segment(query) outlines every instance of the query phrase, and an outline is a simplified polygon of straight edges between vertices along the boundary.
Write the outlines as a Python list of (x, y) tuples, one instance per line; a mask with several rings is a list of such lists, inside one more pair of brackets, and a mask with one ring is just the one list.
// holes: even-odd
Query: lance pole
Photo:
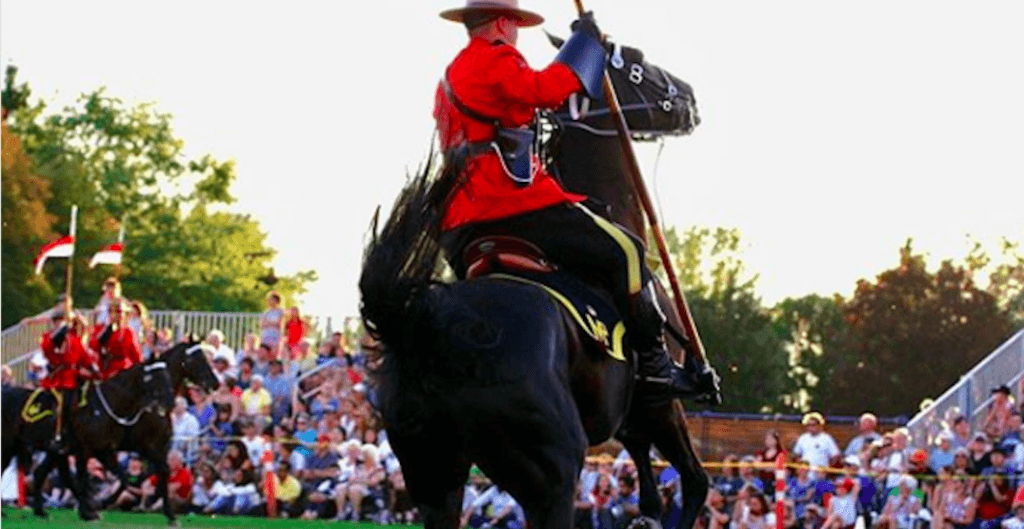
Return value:
[[(631, 141), (631, 137), (613, 85), (606, 71), (603, 80), (604, 95), (618, 134), (632, 185), (638, 197), (649, 224), (672, 291), (674, 301), (685, 331), (689, 337), (692, 345), (689, 349), (695, 360), (703, 364), (707, 363), (706, 355), (703, 344), (674, 271), (663, 233), (650, 197), (644, 182)], [(582, 16), (585, 11), (581, 0), (574, 0), (578, 14)]]
[(70, 304), (71, 299), (74, 256), (74, 252), (77, 241), (75, 240), (76, 236), (77, 212), (78, 210), (77, 205), (72, 205), (71, 212), (69, 232), (72, 242), (71, 253), (68, 258), (66, 270), (66, 280), (65, 289), (66, 303)]

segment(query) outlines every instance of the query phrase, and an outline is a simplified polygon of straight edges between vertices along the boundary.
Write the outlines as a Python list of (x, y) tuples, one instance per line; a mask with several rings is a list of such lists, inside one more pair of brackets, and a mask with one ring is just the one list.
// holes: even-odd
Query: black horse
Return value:
[[(135, 366), (102, 383), (85, 385), (66, 395), (67, 446), (76, 457), (76, 474), (72, 480), (62, 468), (62, 479), (69, 483), (78, 500), (80, 518), (87, 520), (97, 519), (97, 515), (91, 502), (86, 463), (95, 454), (91, 447), (119, 434), (122, 422), (134, 420), (150, 408), (155, 408), (165, 415), (173, 403), (173, 393), (167, 365), (159, 360)], [(10, 387), (3, 390), (3, 446), (2, 463), (9, 464), (11, 458), (17, 454), (21, 470), (26, 470), (34, 449), (47, 449), (48, 457), (66, 468), (67, 458), (52, 447), (54, 432), (54, 416), (50, 415), (34, 421), (28, 421), (23, 415), (24, 406), (33, 390), (19, 387)], [(37, 470), (34, 475), (34, 488), (38, 491), (52, 464), (46, 464), (46, 471)], [(46, 516), (37, 502), (34, 507), (35, 514)]]
[[(170, 525), (175, 522), (176, 516), (168, 499), (167, 481), (169, 477), (167, 458), (172, 439), (172, 427), (169, 416), (150, 412), (141, 415), (138, 422), (125, 430), (118, 449), (136, 451), (142, 459), (149, 462), (157, 477), (156, 497), (162, 498), (162, 509)], [(211, 392), (219, 387), (219, 382), (208, 360), (207, 349), (196, 337), (192, 336), (186, 341), (177, 344), (160, 355), (160, 360), (166, 363), (174, 393), (179, 392), (187, 381), (197, 384), (205, 390)], [(120, 480), (121, 488), (113, 493), (113, 497), (118, 496), (127, 483), (126, 476), (114, 457), (115, 452), (105, 451), (106, 460), (102, 460), (105, 467), (113, 471)]]
[[(169, 476), (167, 456), (171, 442), (172, 430), (169, 416), (148, 410), (140, 415), (137, 421), (122, 431), (123, 435), (117, 449), (134, 451), (151, 464), (157, 478), (156, 496), (163, 499), (163, 511), (169, 522), (173, 523), (176, 517), (167, 498), (167, 480)], [(187, 381), (197, 384), (207, 391), (213, 391), (219, 386), (219, 382), (209, 363), (205, 348), (196, 337), (192, 336), (186, 340), (175, 345), (160, 355), (158, 360), (166, 364), (174, 393), (179, 392)], [(56, 463), (60, 469), (63, 459), (48, 451), (46, 456), (33, 473), (35, 485), (32, 492), (33, 508), (37, 516), (45, 516), (41, 487), (42, 481)], [(116, 460), (116, 450), (101, 450), (98, 455), (104, 466), (119, 478), (121, 487), (112, 494), (115, 498), (127, 484), (125, 473)]]
[[(627, 163), (606, 103), (574, 96), (551, 117), (555, 129), (549, 142), (550, 164), (566, 189), (586, 195), (597, 203), (595, 210), (636, 234), (644, 234), (646, 230), (641, 206), (627, 176)], [(681, 406), (677, 402), (654, 405), (636, 403), (630, 411), (625, 427), (616, 434), (638, 466), (642, 512), (655, 519), (661, 511), (661, 503), (654, 479), (649, 453), (652, 442), (678, 471), (684, 500), (683, 511), (677, 523), (678, 528), (691, 528), (703, 504), (708, 488), (708, 477), (692, 446)], [(691, 86), (663, 69), (646, 61), (641, 50), (610, 42), (607, 68), (634, 140), (650, 140), (670, 135), (689, 134), (700, 122)], [(682, 329), (680, 318), (661, 285), (657, 283), (661, 304), (672, 325), (677, 329)], [(693, 356), (681, 350), (685, 344), (671, 342), (673, 353), (686, 355), (687, 361), (692, 362)], [(554, 47), (561, 47), (561, 39), (548, 35)]]
[[(382, 409), (393, 447), (406, 468), (408, 488), (423, 509), (428, 527), (453, 527), (457, 522), (463, 484), (470, 463), (476, 463), (522, 503), (532, 526), (564, 526), (571, 523), (573, 490), (587, 444), (599, 443), (617, 433), (635, 457), (641, 474), (644, 513), (655, 516), (661, 512), (647, 451), (653, 441), (680, 471), (687, 504), (677, 526), (691, 527), (707, 492), (707, 476), (692, 449), (681, 414), (670, 405), (627, 408), (633, 380), (632, 364), (615, 362), (582, 339), (566, 312), (537, 287), (490, 277), (445, 286), (430, 281), (440, 251), (430, 231), (437, 219), (428, 188), (429, 167), (403, 191), (383, 232), (368, 246), (361, 281), (364, 320), (384, 344), (378, 377)], [(691, 90), (685, 83), (643, 62), (638, 50), (613, 47), (609, 62), (632, 128), (675, 133), (685, 133), (697, 123)], [(567, 188), (586, 192), (611, 206), (612, 218), (643, 234), (640, 213), (629, 193), (619, 164), (587, 169), (570, 167), (578, 155), (595, 155), (593, 141), (615, 140), (596, 123), (569, 122), (569, 118), (601, 116), (600, 108), (572, 99), (567, 114), (558, 120), (555, 161)], [(569, 172), (581, 182), (603, 180), (606, 185), (587, 190), (568, 181)], [(661, 84), (665, 92), (644, 101), (650, 83)], [(574, 127), (594, 135), (575, 142), (569, 135)], [(636, 72), (640, 69), (663, 76), (657, 81)], [(665, 116), (652, 113), (651, 99)], [(618, 72), (629, 57), (630, 69)], [(613, 144), (605, 151), (619, 153)]]

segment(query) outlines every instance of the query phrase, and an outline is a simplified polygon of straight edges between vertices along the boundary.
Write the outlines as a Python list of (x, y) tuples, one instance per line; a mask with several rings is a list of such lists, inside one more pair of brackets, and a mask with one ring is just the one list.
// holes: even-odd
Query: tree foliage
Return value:
[[(76, 104), (52, 113), (43, 101), (29, 102), (9, 113), (10, 132), (19, 137), (28, 160), (22, 160), (24, 174), (37, 174), (43, 184), (35, 194), (35, 206), (45, 203), (45, 214), (53, 223), (47, 228), (66, 234), (72, 204), (79, 205), (78, 244), (76, 249), (74, 295), (78, 306), (89, 306), (98, 295), (100, 283), (113, 271), (106, 267), (89, 270), (86, 265), (94, 252), (115, 240), (122, 221), (126, 223), (127, 232), (121, 273), (125, 294), (158, 309), (260, 311), (267, 287), (256, 279), (267, 274), (273, 254), (257, 221), (248, 216), (223, 211), (234, 200), (229, 189), (236, 176), (234, 161), (221, 161), (210, 155), (191, 158), (184, 154), (184, 141), (174, 135), (170, 115), (157, 111), (153, 104), (129, 105), (99, 89), (81, 96)], [(7, 325), (52, 304), (54, 300), (37, 297), (8, 304), (7, 290), (27, 288), (35, 282), (26, 266), (49, 235), (36, 230), (32, 238), (9, 247), (5, 225), (3, 281), (4, 285), (3, 325)], [(287, 297), (300, 293), (317, 277), (311, 271), (282, 278), (274, 287)], [(50, 285), (49, 292), (63, 288), (63, 266), (47, 266), (43, 283)], [(4, 161), (4, 221), (8, 211), (7, 132), (5, 128)], [(20, 196), (12, 192), (11, 201)]]

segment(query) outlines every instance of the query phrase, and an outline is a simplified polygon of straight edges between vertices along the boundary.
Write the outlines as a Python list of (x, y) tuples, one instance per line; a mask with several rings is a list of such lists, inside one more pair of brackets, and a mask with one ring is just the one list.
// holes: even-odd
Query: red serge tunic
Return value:
[[(462, 104), (478, 114), (497, 118), (503, 127), (512, 128), (532, 123), (536, 109), (557, 107), (582, 87), (574, 73), (562, 63), (554, 63), (541, 71), (532, 70), (515, 47), (505, 44), (493, 44), (474, 36), (466, 48), (458, 54), (445, 73), (451, 89)], [(449, 202), (442, 221), (442, 230), (451, 230), (467, 224), (501, 219), (566, 202), (580, 202), (585, 196), (568, 193), (535, 161), (535, 173), (531, 186), (519, 187), (506, 174), (497, 153), (490, 152), (467, 161), (464, 173), (464, 181)], [(435, 96), (434, 115), (443, 151), (467, 142), (487, 142), (496, 139), (493, 124), (480, 122), (461, 113), (448, 98), (439, 83)]]
[(91, 363), (91, 359), (80, 339), (77, 335), (70, 331), (66, 334), (64, 342), (60, 348), (56, 347), (52, 341), (52, 331), (44, 334), (41, 339), (41, 350), (52, 368), (48, 375), (39, 383), (43, 388), (52, 389), (70, 390), (78, 387), (78, 369), (83, 368), (88, 368)]
[[(106, 359), (101, 365), (101, 375), (103, 380), (107, 380), (122, 371), (142, 362), (141, 353), (139, 346), (132, 330), (126, 326), (113, 331), (106, 344), (107, 352), (106, 356), (100, 354), (101, 359)], [(99, 340), (101, 332), (95, 334), (89, 345), (95, 351), (99, 352), (101, 347)]]

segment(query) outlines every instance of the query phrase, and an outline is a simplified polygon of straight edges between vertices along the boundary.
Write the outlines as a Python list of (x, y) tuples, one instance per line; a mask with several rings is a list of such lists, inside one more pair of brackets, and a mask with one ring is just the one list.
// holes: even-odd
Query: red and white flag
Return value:
[(95, 254), (92, 258), (89, 265), (90, 268), (94, 268), (98, 264), (108, 264), (119, 265), (122, 261), (122, 251), (123, 247), (122, 243), (118, 242), (106, 246)]
[(39, 254), (34, 260), (35, 270), (35, 274), (40, 274), (44, 264), (48, 258), (71, 258), (74, 254), (75, 236), (69, 235), (60, 238), (44, 246)]

